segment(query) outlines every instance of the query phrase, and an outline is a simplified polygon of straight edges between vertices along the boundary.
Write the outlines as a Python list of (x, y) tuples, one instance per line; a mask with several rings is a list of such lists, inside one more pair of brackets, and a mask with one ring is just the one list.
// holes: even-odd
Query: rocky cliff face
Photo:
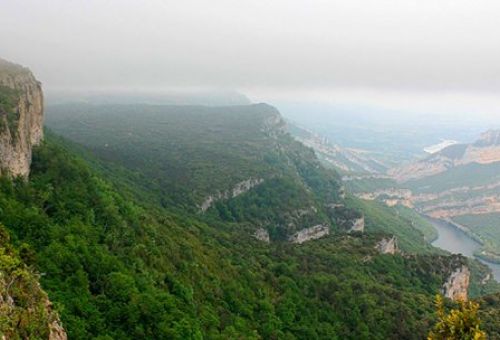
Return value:
[(13, 176), (28, 177), (31, 160), (32, 147), (39, 144), (43, 136), (43, 96), (40, 84), (29, 70), (25, 68), (0, 59), (0, 172), (9, 174)]
[(254, 237), (259, 240), (268, 243), (270, 243), (270, 237), (269, 233), (266, 229), (260, 228), (256, 230), (254, 234)]
[(317, 225), (312, 227), (301, 230), (289, 237), (289, 241), (292, 243), (296, 243), (300, 244), (310, 240), (317, 239), (327, 235), (331, 232), (328, 226), (322, 225)]
[(468, 291), (470, 276), (470, 272), (467, 266), (463, 265), (452, 272), (444, 284), (442, 288), (443, 295), (448, 298), (455, 301), (461, 300), (465, 302), (468, 298)]
[(375, 247), (381, 254), (389, 254), (394, 255), (398, 250), (397, 242), (397, 238), (394, 236), (390, 238), (384, 238), (377, 243)]
[(199, 207), (202, 212), (204, 212), (210, 208), (213, 204), (220, 200), (234, 198), (248, 191), (254, 187), (262, 183), (265, 180), (261, 178), (255, 179), (251, 178), (237, 183), (232, 189), (222, 192), (218, 192), (215, 194), (208, 196), (202, 203)]

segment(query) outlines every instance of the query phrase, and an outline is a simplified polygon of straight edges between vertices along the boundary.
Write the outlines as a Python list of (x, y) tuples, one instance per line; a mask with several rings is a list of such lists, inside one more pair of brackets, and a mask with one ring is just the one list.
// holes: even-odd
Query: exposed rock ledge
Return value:
[[(29, 292), (35, 300), (39, 297), (42, 299), (42, 305), (45, 311), (48, 322), (48, 340), (67, 340), (67, 335), (61, 323), (58, 313), (54, 311), (51, 303), (46, 293), (42, 289), (38, 281), (33, 287), (32, 291)], [(0, 311), (4, 313), (7, 318), (18, 308), (24, 308), (31, 309), (32, 314), (36, 316), (36, 307), (32, 306), (24, 306), (22, 307), (16, 306), (16, 300), (8, 293), (8, 285), (5, 279), (5, 273), (0, 271)], [(0, 334), (0, 340), (17, 339), (16, 334)]]
[(61, 322), (58, 315), (53, 311), (52, 304), (47, 297), (45, 304), (47, 310), (51, 313), (55, 315), (55, 316), (49, 325), (49, 340), (67, 340), (67, 335), (65, 330), (62, 326)]
[(270, 237), (269, 233), (266, 229), (262, 228), (260, 228), (256, 230), (253, 236), (257, 239), (264, 242), (269, 243), (270, 243)]
[(200, 206), (200, 211), (204, 212), (210, 208), (213, 204), (220, 200), (233, 198), (238, 196), (248, 191), (254, 187), (262, 183), (265, 180), (261, 178), (255, 179), (251, 178), (238, 183), (232, 188), (232, 189), (214, 194), (207, 197)]
[(363, 215), (362, 217), (352, 220), (352, 225), (348, 232), (363, 232), (364, 230), (365, 224), (365, 220)]
[(397, 239), (394, 235), (390, 238), (384, 238), (377, 243), (375, 247), (381, 254), (392, 254), (392, 255), (399, 251), (397, 244)]
[(294, 243), (300, 244), (305, 242), (311, 240), (317, 239), (327, 235), (330, 233), (330, 229), (328, 226), (319, 224), (315, 226), (301, 230), (297, 232), (288, 238), (289, 242)]
[(442, 290), (443, 295), (448, 298), (455, 301), (461, 300), (466, 302), (468, 298), (467, 290), (468, 291), (470, 276), (470, 272), (467, 266), (463, 265), (451, 273), (451, 274), (443, 285)]

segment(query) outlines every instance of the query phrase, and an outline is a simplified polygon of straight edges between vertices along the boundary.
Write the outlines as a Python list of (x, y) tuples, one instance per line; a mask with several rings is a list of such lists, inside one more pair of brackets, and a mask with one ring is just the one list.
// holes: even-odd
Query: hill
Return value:
[[(358, 208), (354, 200), (344, 201), (345, 191), (339, 176), (334, 172), (323, 167), (313, 151), (287, 134), (288, 127), (276, 109), (266, 104), (228, 107), (125, 105), (107, 105), (103, 106), (75, 104), (49, 107), (47, 114), (47, 125), (56, 132), (87, 147), (103, 160), (134, 171), (132, 182), (139, 183), (145, 196), (165, 207), (183, 209), (198, 214), (205, 219), (215, 218), (230, 222), (248, 223), (254, 231), (263, 229), (274, 240), (284, 240), (303, 229), (319, 225), (329, 226), (331, 230), (348, 231), (358, 221), (373, 225), (382, 219), (377, 214), (384, 214), (380, 208), (367, 209), (370, 213), (366, 214)], [(417, 218), (410, 222), (398, 216), (396, 211), (390, 211), (392, 228), (386, 228), (385, 232), (397, 235), (404, 250), (414, 252), (424, 252), (430, 249), (422, 234), (412, 224), (421, 225), (425, 222)]]
[[(267, 104), (221, 108), (136, 105), (70, 105), (50, 108), (47, 125), (70, 140), (48, 133), (42, 145), (34, 150), (29, 179), (0, 177), (0, 221), (11, 236), (8, 243), (31, 271), (41, 273), (39, 281), (61, 316), (62, 324), (71, 339), (106, 338), (152, 338), (156, 339), (221, 338), (390, 338), (421, 339), (435, 321), (433, 298), (440, 291), (452, 299), (469, 293), (482, 294), (495, 288), (484, 268), (461, 257), (437, 253), (426, 245), (422, 230), (413, 225), (413, 217), (376, 204), (366, 204), (346, 194), (336, 173), (321, 166), (313, 151), (293, 139), (287, 132), (280, 114)], [(487, 326), (493, 329), (496, 321), (490, 320)]]
[(206, 223), (189, 214), (180, 215), (144, 202), (138, 203), (93, 169), (68, 143), (49, 134), (47, 140), (35, 153), (29, 182), (3, 179), (0, 186), (1, 220), (12, 234), (12, 243), (18, 247), (24, 244), (26, 261), (43, 273), (41, 283), (56, 306), (60, 306), (62, 321), (70, 338), (80, 339), (99, 336), (118, 338), (215, 338), (239, 337), (356, 338), (373, 337), (422, 338), (433, 321), (432, 304), (433, 296), (451, 273), (465, 259), (458, 257), (427, 255), (421, 256), (381, 255), (375, 246), (381, 235), (375, 234), (330, 235), (323, 239), (298, 246), (287, 243), (264, 243), (243, 232), (238, 223)]

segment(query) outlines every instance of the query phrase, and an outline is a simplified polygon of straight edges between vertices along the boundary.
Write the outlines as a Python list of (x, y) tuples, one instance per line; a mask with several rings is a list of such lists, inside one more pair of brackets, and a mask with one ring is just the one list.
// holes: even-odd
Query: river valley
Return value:
[[(433, 219), (429, 219), (436, 229), (439, 235), (437, 239), (432, 242), (432, 245), (448, 251), (452, 253), (460, 253), (468, 257), (475, 257), (473, 253), (481, 247), (479, 243), (457, 228), (444, 221)], [(490, 267), (496, 280), (500, 282), (500, 264), (497, 264), (480, 259), (476, 257), (475, 258)]]

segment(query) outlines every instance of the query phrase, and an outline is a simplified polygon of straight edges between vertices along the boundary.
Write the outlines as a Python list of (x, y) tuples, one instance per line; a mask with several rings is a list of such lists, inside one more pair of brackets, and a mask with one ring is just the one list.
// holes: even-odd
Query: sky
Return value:
[(302, 100), (363, 103), (412, 110), (434, 110), (451, 114), (459, 112), (500, 118), (500, 41), (500, 0), (294, 0), (176, 0), (0, 0), (0, 57), (29, 66), (47, 89), (128, 89), (215, 88), (234, 89), (247, 94), (256, 101)]

